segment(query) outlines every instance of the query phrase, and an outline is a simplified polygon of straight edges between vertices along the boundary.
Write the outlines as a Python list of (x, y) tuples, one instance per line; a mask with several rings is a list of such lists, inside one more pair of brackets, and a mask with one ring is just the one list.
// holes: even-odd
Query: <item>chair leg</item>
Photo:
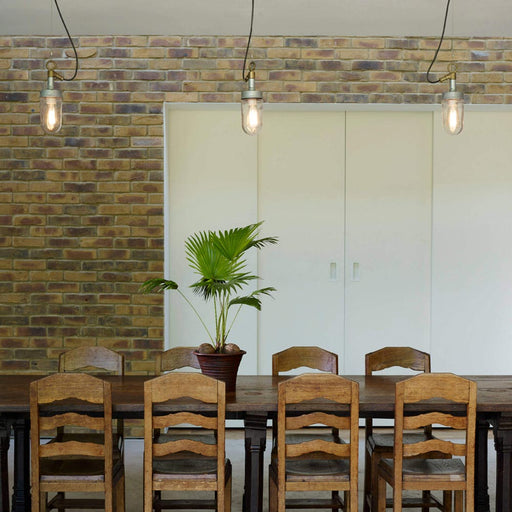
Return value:
[(125, 512), (125, 477), (123, 473), (119, 479), (116, 486), (115, 493), (115, 508), (116, 512)]
[[(455, 498), (454, 503), (455, 507), (454, 508), (455, 512), (463, 512), (463, 491), (455, 491), (454, 494), (455, 494)], [(468, 510), (467, 512), (473, 512)]]
[(443, 512), (452, 512), (452, 492), (450, 491), (444, 491), (443, 494)]
[(402, 512), (402, 490), (397, 488), (398, 486), (395, 484), (393, 487), (393, 511), (396, 512)]
[(350, 508), (352, 512), (357, 512), (358, 508), (358, 493), (356, 489), (351, 487), (350, 494)]
[(9, 511), (9, 488), (8, 465), (8, 452), (10, 440), (10, 425), (4, 425), (2, 421), (0, 428), (1, 435), (0, 442), (0, 450), (1, 490), (2, 510)]
[(430, 491), (426, 490), (427, 491), (422, 491), (422, 500), (424, 505), (422, 507), (422, 512), (429, 512), (429, 506), (427, 505), (430, 501)]
[(376, 494), (377, 504), (377, 512), (386, 512), (386, 481), (382, 477), (378, 477), (377, 484)]
[(34, 493), (37, 494), (39, 499), (37, 508), (35, 507), (32, 509), (36, 511), (39, 510), (39, 512), (46, 512), (47, 510), (47, 493), (45, 492), (42, 492), (38, 493)]
[[(64, 501), (65, 499), (65, 494), (64, 492), (60, 492), (56, 494), (58, 495), (60, 500)], [(65, 508), (57, 508), (58, 512), (65, 512)]]
[(224, 496), (224, 512), (230, 512), (231, 510), (232, 487), (232, 478), (230, 473), (225, 485)]
[(104, 502), (105, 512), (114, 512), (114, 507), (115, 495), (113, 487), (112, 488), (113, 483), (111, 482), (112, 485), (106, 487), (105, 491)]
[[(337, 511), (341, 509), (338, 507), (334, 507), (334, 504), (339, 503), (339, 492), (337, 491), (332, 491), (331, 494), (331, 498), (333, 506), (332, 510)], [(345, 492), (345, 500), (346, 498), (347, 494)]]
[(371, 467), (370, 476), (370, 498), (371, 506), (370, 508), (371, 512), (375, 512), (378, 508), (377, 499), (378, 475), (378, 465), (382, 456), (374, 452), (370, 458), (371, 462), (370, 467)]
[(277, 512), (277, 488), (272, 468), (270, 465), (269, 470), (269, 512)]
[[(344, 491), (343, 496), (344, 512), (350, 512), (351, 510), (350, 496), (349, 491)], [(338, 508), (332, 509), (338, 511), (339, 510)]]
[[(370, 501), (372, 500), (371, 477), (371, 461), (372, 457), (367, 447), (365, 449), (365, 456), (364, 479), (363, 507), (363, 512), (370, 512)], [(371, 512), (376, 512), (375, 510)]]

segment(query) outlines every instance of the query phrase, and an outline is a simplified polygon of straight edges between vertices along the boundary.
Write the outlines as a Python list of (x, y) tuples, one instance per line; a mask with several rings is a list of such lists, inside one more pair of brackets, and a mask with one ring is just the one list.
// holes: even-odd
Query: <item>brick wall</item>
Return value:
[[(162, 348), (163, 318), (162, 297), (138, 294), (139, 285), (148, 278), (161, 275), (163, 266), (163, 102), (239, 102), (239, 90), (245, 88), (240, 75), (246, 37), (108, 36), (76, 38), (82, 58), (77, 80), (58, 84), (64, 99), (64, 126), (58, 136), (45, 136), (39, 126), (39, 92), (46, 78), (45, 63), (52, 49), (58, 71), (70, 77), (74, 64), (66, 38), (0, 37), (0, 372), (55, 371), (57, 355), (64, 350), (84, 344), (98, 344), (125, 352), (129, 372), (145, 372), (153, 369), (153, 352)], [(257, 64), (257, 87), (264, 92), (265, 102), (384, 103), (437, 103), (448, 85), (428, 85), (424, 75), (438, 42), (435, 38), (255, 37), (250, 56)], [(455, 39), (452, 52), (447, 41), (434, 70), (439, 77), (452, 57), (459, 61), (458, 80), (468, 103), (512, 104), (512, 39)]]

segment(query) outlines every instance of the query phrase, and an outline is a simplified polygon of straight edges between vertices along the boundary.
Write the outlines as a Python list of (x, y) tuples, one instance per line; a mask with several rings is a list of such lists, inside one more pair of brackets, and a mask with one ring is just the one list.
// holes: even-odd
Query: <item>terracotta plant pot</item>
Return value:
[(242, 356), (247, 352), (243, 351), (232, 353), (200, 353), (196, 351), (195, 354), (196, 355), (203, 374), (225, 382), (226, 386), (226, 392), (231, 392), (236, 390), (236, 382), (238, 370)]

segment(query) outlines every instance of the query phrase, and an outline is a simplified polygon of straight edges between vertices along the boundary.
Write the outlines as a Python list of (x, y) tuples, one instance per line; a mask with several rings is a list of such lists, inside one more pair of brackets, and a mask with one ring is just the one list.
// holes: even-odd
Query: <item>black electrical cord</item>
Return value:
[(443, 26), (441, 37), (436, 51), (433, 59), (427, 71), (427, 78), (428, 82), (433, 83), (438, 83), (441, 81), (438, 79), (433, 81), (430, 77), (430, 72), (432, 67), (436, 60), (442, 44), (444, 39), (449, 10), (451, 0), (447, 0), (446, 8)]
[(254, 9), (255, 1), (251, 0), (252, 3), (251, 12), (250, 30), (247, 43), (243, 65), (242, 78), (245, 81), (247, 81), (248, 77), (246, 77), (245, 72), (248, 53), (252, 36), (253, 29)]
[(62, 77), (62, 80), (67, 81), (71, 81), (75, 79), (77, 75), (79, 65), (79, 61), (77, 51), (68, 29), (59, 7), (57, 0), (54, 0), (55, 5), (57, 9), (58, 13), (66, 32), (69, 40), (71, 44), (74, 51), (75, 59), (75, 70), (73, 76), (70, 78), (66, 78)]

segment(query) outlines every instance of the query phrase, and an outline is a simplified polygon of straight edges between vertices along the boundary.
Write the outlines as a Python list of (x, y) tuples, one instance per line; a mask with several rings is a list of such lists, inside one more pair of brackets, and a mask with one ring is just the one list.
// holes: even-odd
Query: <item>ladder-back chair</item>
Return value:
[[(357, 512), (358, 464), (359, 388), (357, 383), (337, 375), (317, 373), (301, 375), (280, 383), (278, 389), (277, 448), (272, 455), (269, 470), (269, 512), (284, 512), (286, 508), (341, 509)], [(288, 431), (299, 431), (317, 423), (346, 432), (342, 444), (331, 438), (310, 436), (307, 441), (296, 440), (295, 436), (286, 435)], [(298, 491), (306, 493), (314, 491), (331, 491), (330, 498), (287, 499), (286, 493), (290, 491)], [(339, 495), (339, 491), (344, 491), (344, 500)]]
[[(463, 512), (463, 495), (465, 494), (465, 512), (474, 512), (474, 469), (477, 383), (452, 374), (440, 374), (430, 373), (416, 376), (396, 384), (395, 403), (395, 433), (393, 458), (385, 458), (380, 460), (378, 468), (378, 512), (384, 512), (386, 508), (386, 482), (393, 487), (393, 511), (401, 512), (403, 505), (402, 491), (444, 490), (442, 502), (432, 495), (428, 505), (447, 512), (452, 510), (452, 492), (455, 496), (455, 512)], [(433, 439), (411, 443), (404, 440), (404, 431), (420, 429), (433, 423), (454, 429), (464, 436), (462, 442), (449, 440)], [(433, 453), (445, 454), (448, 458), (431, 457)]]
[[(225, 383), (199, 373), (185, 373), (175, 372), (163, 375), (146, 382), (144, 388), (144, 512), (169, 508), (175, 509), (212, 508), (220, 512), (229, 512), (231, 508), (231, 463), (225, 456)], [(180, 438), (180, 427), (184, 423), (215, 431), (216, 435), (210, 437), (208, 442), (184, 436)], [(186, 500), (170, 497), (162, 498), (162, 491), (211, 491), (213, 498)], [(157, 434), (163, 429), (168, 429), (172, 434), (171, 441)]]
[[(391, 458), (393, 453), (393, 443), (394, 437), (393, 433), (374, 433), (372, 418), (367, 418), (365, 425), (365, 463), (363, 512), (376, 512), (377, 506), (376, 488), (377, 484), (377, 467), (380, 459), (385, 457)], [(408, 347), (386, 347), (365, 355), (365, 374), (369, 375), (390, 368), (398, 367), (418, 372), (431, 373), (430, 354)], [(412, 442), (429, 439), (433, 436), (431, 426), (427, 425), (422, 433), (405, 435), (406, 442)], [(422, 500), (427, 500), (428, 496), (426, 492)], [(412, 507), (415, 502), (410, 503)]]
[[(64, 510), (71, 508), (100, 508), (107, 512), (124, 511), (124, 467), (119, 452), (113, 449), (111, 387), (110, 383), (86, 374), (58, 373), (30, 383), (30, 390), (32, 512), (37, 512), (55, 509)], [(40, 443), (42, 432), (69, 426), (78, 426), (92, 430), (95, 434), (92, 439), (84, 435), (71, 441), (55, 437), (45, 444)], [(104, 499), (95, 497), (83, 499), (65, 497), (64, 492), (104, 492)], [(58, 493), (48, 502), (47, 493)]]

